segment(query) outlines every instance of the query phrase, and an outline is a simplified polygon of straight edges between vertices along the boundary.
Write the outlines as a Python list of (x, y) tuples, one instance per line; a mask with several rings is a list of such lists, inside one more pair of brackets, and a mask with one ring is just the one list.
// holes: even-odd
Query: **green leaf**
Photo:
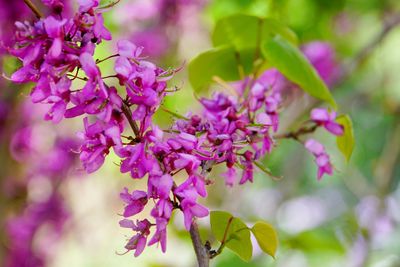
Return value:
[(212, 232), (216, 238), (220, 241), (222, 240), (229, 220), (234, 217), (230, 214), (230, 213), (222, 211), (211, 211), (210, 216), (210, 220), (211, 228)]
[(337, 141), (337, 145), (339, 149), (345, 157), (347, 161), (349, 161), (353, 151), (355, 142), (354, 137), (353, 127), (351, 119), (348, 115), (342, 115), (338, 117), (336, 121), (344, 127), (344, 133), (342, 136), (338, 136), (336, 140)]
[(297, 37), (295, 33), (285, 26), (276, 20), (268, 18), (263, 18), (255, 16), (242, 14), (235, 14), (219, 20), (214, 29), (212, 36), (212, 40), (214, 47), (221, 46), (219, 45), (233, 44), (238, 49), (245, 47), (259, 47), (265, 38), (270, 38), (278, 34), (294, 44), (297, 44)]
[[(255, 49), (250, 47), (237, 50), (232, 46), (227, 45), (212, 49), (200, 54), (191, 61), (188, 66), (189, 76), (189, 80), (195, 91), (200, 91), (206, 88), (212, 82), (214, 77), (216, 76), (226, 81), (236, 81), (242, 79), (241, 75), (246, 75), (252, 72)], [(243, 73), (239, 73), (241, 69)]]
[(234, 252), (242, 259), (245, 261), (251, 260), (252, 256), (252, 245), (250, 237), (250, 231), (246, 225), (240, 219), (233, 216), (229, 213), (222, 211), (212, 211), (210, 215), (210, 220), (211, 228), (212, 232), (218, 241), (225, 242), (225, 246)]
[(316, 98), (327, 101), (335, 110), (337, 106), (329, 90), (314, 68), (301, 52), (300, 50), (281, 37), (277, 36), (268, 40), (263, 44), (261, 49), (263, 54), (269, 63), (276, 68), (285, 76), (290, 80), (297, 84), (305, 91)]
[(275, 254), (278, 246), (278, 239), (277, 234), (275, 230), (270, 224), (263, 222), (257, 222), (251, 229), (251, 230), (255, 237), (261, 249), (266, 253), (275, 258)]
[(176, 118), (183, 120), (189, 121), (188, 120), (190, 119), (186, 117), (185, 116), (181, 115), (180, 114), (166, 108), (162, 106), (161, 105), (161, 110), (162, 110), (170, 114)]
[(303, 252), (307, 253), (325, 253), (329, 252), (341, 254), (345, 253), (346, 251), (343, 245), (333, 230), (333, 228), (328, 228), (317, 228), (307, 231), (306, 231), (282, 241), (285, 245), (293, 249), (305, 251)]
[(252, 162), (262, 171), (272, 178), (272, 179), (276, 180), (280, 180), (284, 177), (281, 176), (281, 177), (274, 176), (269, 168), (265, 167), (261, 162), (256, 161)]

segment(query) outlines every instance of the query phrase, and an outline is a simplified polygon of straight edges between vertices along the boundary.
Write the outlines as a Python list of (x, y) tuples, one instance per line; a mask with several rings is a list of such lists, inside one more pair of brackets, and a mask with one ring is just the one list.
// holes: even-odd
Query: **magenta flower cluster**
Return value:
[[(128, 251), (133, 250), (135, 256), (139, 256), (147, 245), (160, 244), (162, 251), (166, 250), (167, 227), (174, 209), (183, 212), (185, 229), (190, 230), (194, 217), (207, 217), (209, 210), (197, 201), (207, 196), (206, 185), (214, 182), (206, 176), (216, 164), (226, 165), (225, 182), (228, 186), (253, 182), (254, 171), (258, 168), (270, 175), (269, 171), (260, 162), (266, 153), (270, 153), (276, 144), (274, 136), (279, 127), (279, 113), (283, 105), (283, 93), (290, 83), (275, 69), (268, 70), (256, 79), (247, 79), (236, 86), (236, 94), (216, 93), (209, 99), (204, 97), (199, 100), (203, 108), (203, 116), (191, 115), (177, 120), (170, 129), (163, 130), (153, 124), (152, 118), (168, 92), (167, 83), (174, 71), (166, 71), (141, 57), (142, 48), (124, 40), (117, 41), (117, 53), (101, 60), (94, 60), (93, 55), (98, 43), (112, 38), (110, 32), (104, 27), (102, 13), (106, 8), (99, 6), (99, 0), (80, 0), (79, 10), (72, 18), (50, 15), (33, 23), (17, 23), (16, 45), (9, 50), (11, 54), (21, 59), (23, 66), (10, 77), (12, 81), (20, 83), (32, 82), (36, 84), (31, 93), (32, 102), (51, 105), (44, 119), (57, 123), (64, 118), (83, 116), (84, 130), (80, 134), (83, 143), (80, 149), (80, 158), (87, 172), (94, 172), (102, 166), (111, 149), (121, 158), (120, 169), (122, 173), (129, 173), (133, 179), (147, 179), (147, 191), (124, 189), (120, 196), (126, 205), (120, 223), (121, 227), (132, 229), (134, 233), (125, 246)], [(312, 116), (316, 126), (320, 125), (335, 134), (339, 134), (340, 128), (334, 121), (336, 115), (319, 110)], [(331, 174), (331, 166), (324, 150), (306, 142), (306, 146), (317, 158), (317, 163), (320, 168), (319, 178), (325, 173)], [(101, 73), (98, 63), (115, 58), (115, 74), (105, 76)], [(151, 203), (151, 220), (134, 221), (130, 218), (141, 212)], [(120, 91), (106, 83), (106, 79), (115, 79), (124, 90)], [(178, 174), (185, 173), (185, 180), (179, 184), (174, 177)], [(134, 136), (123, 135), (127, 123), (130, 127)], [(57, 1), (45, 1), (56, 6)], [(54, 12), (59, 12), (60, 8), (53, 8)]]
[[(171, 128), (165, 132), (151, 124), (146, 132), (140, 132), (139, 139), (135, 145), (126, 147), (123, 151), (127, 154), (121, 165), (121, 172), (129, 172), (133, 178), (139, 179), (148, 174), (148, 191), (134, 191), (130, 193), (126, 188), (121, 196), (126, 205), (123, 216), (128, 218), (142, 211), (152, 198), (151, 203), (156, 203), (150, 213), (157, 223), (151, 224), (146, 220), (135, 222), (126, 218), (120, 222), (121, 226), (130, 228), (137, 233), (128, 242), (126, 249), (135, 251), (136, 256), (142, 252), (145, 245), (160, 243), (164, 252), (166, 248), (166, 227), (175, 208), (183, 211), (185, 228), (189, 231), (194, 217), (203, 217), (208, 215), (208, 209), (198, 203), (198, 198), (207, 196), (206, 185), (213, 182), (205, 177), (215, 164), (224, 164), (227, 168), (225, 175), (227, 185), (231, 186), (236, 183), (243, 184), (252, 180), (256, 162), (272, 149), (274, 143), (272, 133), (278, 129), (278, 110), (280, 103), (280, 92), (274, 87), (274, 76), (268, 72), (255, 82), (248, 97), (238, 91), (238, 98), (222, 93), (216, 93), (211, 99), (201, 98), (200, 102), (205, 110), (203, 116), (193, 115), (184, 119), (177, 120)], [(173, 176), (184, 171), (188, 177), (181, 184), (177, 184)], [(155, 233), (147, 243), (147, 238), (153, 225), (157, 227)], [(238, 171), (242, 172), (240, 181), (236, 181)]]
[[(305, 146), (307, 150), (311, 152), (315, 158), (315, 161), (318, 167), (318, 172), (317, 177), (319, 181), (324, 174), (332, 175), (333, 169), (330, 159), (329, 155), (327, 154), (323, 145), (314, 139), (310, 139), (305, 142)], [(336, 122), (336, 112), (334, 111), (330, 112), (325, 109), (320, 108), (316, 108), (311, 111), (311, 119), (319, 126), (323, 126), (327, 131), (336, 136), (341, 136), (344, 132), (343, 126)]]

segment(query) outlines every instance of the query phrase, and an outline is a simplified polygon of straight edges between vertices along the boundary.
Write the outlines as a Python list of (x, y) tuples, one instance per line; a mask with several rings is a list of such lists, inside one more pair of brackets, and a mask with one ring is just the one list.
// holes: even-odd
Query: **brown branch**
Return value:
[(118, 75), (107, 75), (109, 76), (104, 76), (100, 78), (102, 79), (105, 80), (103, 79), (117, 78), (118, 80)]
[(66, 74), (67, 76), (72, 78), (71, 81), (75, 80), (76, 79), (84, 81), (88, 81), (89, 79), (86, 77), (79, 77), (78, 74), (79, 68), (75, 75), (71, 74)]
[(103, 62), (109, 59), (120, 56), (119, 54), (114, 54), (112, 55), (102, 59), (96, 59), (96, 64), (102, 63)]
[(315, 125), (311, 127), (303, 127), (297, 130), (298, 131), (293, 131), (276, 135), (275, 134), (274, 139), (294, 139), (298, 141), (300, 136), (306, 134), (313, 133), (318, 127), (317, 123), (316, 125)]
[(190, 234), (193, 246), (196, 254), (198, 265), (198, 267), (209, 267), (209, 265), (210, 257), (209, 252), (205, 245), (203, 245), (198, 228), (197, 224), (194, 220), (191, 225), (190, 232)]
[[(190, 231), (190, 234), (193, 245), (195, 251), (198, 264), (199, 267), (207, 267), (209, 266), (210, 256), (210, 249), (209, 244), (207, 241), (204, 245), (203, 243), (200, 236), (199, 232), (198, 227), (195, 221), (193, 220)], [(215, 164), (215, 160), (209, 160), (211, 161), (206, 161), (202, 166), (202, 170), (201, 175), (204, 176), (211, 171), (212, 166)]]
[(28, 6), (38, 19), (42, 18), (43, 16), (42, 14), (36, 6), (29, 0), (23, 0), (27, 6)]
[(121, 108), (131, 127), (134, 133), (136, 138), (140, 138), (140, 131), (136, 123), (133, 119), (132, 117), (132, 113), (130, 109), (126, 103), (123, 103)]

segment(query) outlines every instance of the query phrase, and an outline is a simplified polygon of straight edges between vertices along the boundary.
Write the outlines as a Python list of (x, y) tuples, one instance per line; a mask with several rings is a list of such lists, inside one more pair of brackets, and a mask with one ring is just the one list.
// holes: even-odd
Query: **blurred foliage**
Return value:
[[(388, 21), (399, 17), (400, 1), (358, 0), (341, 0), (337, 1), (319, 0), (250, 1), (230, 0), (210, 1), (206, 10), (207, 20), (214, 25), (219, 19), (239, 13), (275, 18), (295, 31), (302, 43), (314, 40), (322, 40), (330, 42), (336, 49), (338, 58), (347, 74), (344, 79), (331, 88), (341, 113), (348, 113), (352, 119), (356, 141), (353, 155), (348, 165), (339, 156), (333, 139), (326, 139), (330, 153), (335, 152), (334, 160), (337, 171), (333, 177), (325, 178), (320, 184), (314, 180), (315, 168), (310, 164), (311, 158), (305, 155), (294, 141), (281, 141), (279, 150), (265, 160), (265, 164), (275, 173), (284, 175), (284, 179), (278, 183), (269, 181), (267, 177), (257, 177), (255, 187), (274, 188), (280, 192), (278, 203), (264, 203), (271, 211), (266, 219), (274, 221), (274, 225), (281, 225), (279, 214), (287, 201), (299, 199), (303, 196), (316, 196), (320, 190), (339, 193), (341, 200), (336, 198), (338, 211), (334, 210), (335, 204), (328, 210), (324, 221), (309, 229), (290, 234), (282, 227), (280, 235), (281, 242), (276, 261), (255, 260), (250, 264), (243, 264), (228, 254), (217, 260), (217, 266), (320, 266), (322, 262), (327, 262), (326, 266), (379, 266), (400, 266), (400, 259), (391, 250), (400, 251), (400, 242), (392, 236), (386, 236), (383, 242), (377, 245), (374, 235), (383, 236), (378, 231), (359, 224), (360, 203), (368, 196), (377, 196), (381, 204), (379, 214), (385, 214), (388, 197), (393, 199), (399, 209), (399, 191), (400, 169), (399, 155), (390, 145), (396, 145), (396, 130), (399, 126), (400, 97), (399, 77), (390, 70), (397, 69), (400, 62), (400, 57), (395, 48), (400, 43), (400, 31), (395, 27), (377, 43), (373, 43), (384, 30)], [(368, 245), (365, 262), (351, 263), (353, 246), (360, 235), (364, 237)], [(392, 210), (387, 212), (391, 218), (395, 233), (399, 230), (399, 222)], [(242, 200), (240, 205), (248, 208), (247, 200), (254, 205), (259, 205), (257, 200), (250, 197)], [(373, 45), (359, 62), (360, 53), (372, 43)], [(302, 259), (294, 263), (289, 262), (292, 257)], [(232, 196), (227, 202), (239, 196)], [(354, 68), (349, 67), (356, 62)]]

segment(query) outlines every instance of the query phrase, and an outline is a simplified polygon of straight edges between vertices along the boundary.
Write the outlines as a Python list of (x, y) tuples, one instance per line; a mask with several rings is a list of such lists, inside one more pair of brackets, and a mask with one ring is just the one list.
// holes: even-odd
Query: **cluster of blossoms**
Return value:
[[(333, 48), (328, 43), (320, 42), (312, 42), (303, 46), (302, 50), (304, 54), (319, 73), (320, 77), (324, 80), (326, 84), (331, 85), (335, 84), (339, 79), (341, 74), (339, 66), (335, 59), (335, 54)], [(306, 149), (312, 153), (315, 158), (315, 161), (318, 167), (318, 172), (317, 177), (319, 181), (324, 174), (332, 175), (333, 169), (329, 155), (327, 154), (323, 145), (314, 139), (309, 139), (304, 144)], [(317, 126), (323, 126), (327, 131), (336, 136), (341, 136), (344, 132), (344, 127), (336, 122), (337, 113), (334, 111), (330, 112), (325, 109), (320, 108), (316, 108), (311, 111), (310, 118)]]
[[(318, 180), (320, 180), (324, 174), (332, 175), (333, 169), (330, 160), (329, 156), (326, 152), (324, 146), (314, 139), (310, 139), (305, 142), (306, 149), (310, 151), (315, 157), (315, 161), (318, 167)], [(322, 126), (329, 132), (334, 135), (339, 136), (343, 135), (344, 131), (344, 127), (336, 122), (336, 111), (329, 112), (325, 109), (317, 108), (311, 111), (311, 118), (318, 126)]]
[[(107, 93), (105, 89), (97, 90), (92, 99), (85, 99), (86, 91), (96, 89), (89, 86), (74, 94), (70, 90), (72, 79), (68, 78), (71, 71), (80, 68), (90, 72), (90, 62), (86, 62), (94, 53), (95, 45), (104, 39), (111, 40), (111, 34), (104, 28), (101, 10), (95, 9), (99, 1), (80, 1), (83, 3), (74, 18), (66, 19), (60, 19), (52, 15), (33, 23), (25, 22), (16, 22), (17, 30), (15, 36), (15, 46), (9, 49), (10, 54), (22, 60), (23, 66), (10, 77), (12, 81), (17, 83), (36, 82), (35, 86), (31, 93), (33, 103), (48, 103), (52, 105), (45, 119), (58, 122), (64, 117), (68, 103), (81, 100), (92, 101), (98, 97), (107, 98)], [(96, 73), (89, 73), (90, 80), (87, 84), (95, 84)], [(77, 113), (69, 111), (67, 115), (73, 116)]]
[[(111, 148), (122, 158), (121, 172), (130, 171), (133, 178), (141, 178), (152, 169), (152, 189), (148, 194), (160, 199), (158, 206), (160, 211), (157, 217), (157, 231), (152, 242), (162, 242), (165, 251), (166, 226), (170, 217), (168, 193), (173, 183), (168, 187), (168, 176), (163, 174), (166, 170), (156, 169), (147, 151), (149, 143), (158, 140), (157, 132), (151, 128), (153, 115), (166, 93), (166, 81), (170, 76), (170, 72), (164, 71), (153, 64), (140, 58), (141, 48), (127, 41), (118, 41), (118, 54), (111, 56), (117, 58), (115, 64), (115, 75), (107, 76), (118, 79), (120, 85), (126, 87), (126, 97), (122, 98), (114, 87), (106, 84), (98, 66), (103, 60), (94, 61), (93, 56), (96, 45), (102, 41), (111, 39), (110, 33), (105, 29), (101, 12), (104, 7), (98, 7), (99, 1), (81, 1), (78, 13), (69, 19), (51, 15), (40, 19), (33, 24), (17, 22), (16, 43), (14, 47), (8, 48), (11, 54), (21, 59), (23, 66), (10, 77), (12, 81), (18, 83), (35, 82), (36, 86), (32, 89), (31, 98), (34, 103), (50, 104), (52, 108), (45, 114), (45, 119), (56, 123), (65, 118), (87, 115), (84, 119), (84, 130), (79, 136), (84, 140), (80, 150), (80, 158), (87, 172), (93, 172), (100, 168)], [(196, 215), (200, 215), (196, 210), (197, 204), (188, 191), (182, 188), (181, 196), (187, 196), (185, 207)], [(121, 139), (126, 120), (130, 124), (136, 137), (128, 139), (129, 143), (123, 143)], [(73, 90), (72, 85), (75, 80), (81, 80), (85, 83), (82, 89)], [(79, 73), (81, 68), (87, 76), (82, 78)], [(125, 215), (134, 215), (136, 212), (130, 211)], [(209, 214), (203, 207), (203, 214)], [(136, 107), (132, 114), (131, 106)]]
[[(185, 228), (190, 230), (194, 217), (207, 217), (208, 209), (198, 203), (198, 198), (207, 196), (206, 185), (213, 182), (206, 177), (214, 165), (223, 164), (227, 167), (224, 177), (227, 185), (231, 186), (236, 183), (237, 172), (241, 172), (239, 184), (253, 181), (254, 170), (258, 168), (271, 175), (267, 169), (262, 167), (260, 161), (266, 153), (270, 153), (276, 144), (275, 135), (279, 127), (279, 113), (283, 105), (283, 90), (291, 85), (276, 69), (268, 70), (256, 79), (247, 79), (234, 89), (236, 94), (215, 93), (211, 99), (201, 98), (200, 102), (203, 107), (203, 116), (192, 115), (177, 120), (169, 130), (162, 130), (152, 123), (152, 118), (168, 92), (167, 83), (174, 71), (166, 71), (141, 57), (142, 48), (124, 40), (117, 42), (118, 53), (101, 60), (94, 60), (93, 56), (97, 44), (104, 40), (111, 40), (111, 35), (103, 24), (102, 13), (106, 7), (99, 7), (99, 0), (80, 0), (79, 11), (71, 18), (50, 15), (33, 23), (17, 23), (16, 46), (9, 49), (11, 54), (21, 59), (23, 66), (10, 77), (13, 82), (36, 82), (31, 94), (32, 102), (51, 104), (50, 109), (44, 119), (58, 122), (63, 119), (84, 115), (84, 131), (79, 134), (83, 142), (80, 151), (80, 158), (87, 172), (93, 172), (100, 168), (112, 148), (121, 159), (120, 172), (130, 174), (133, 179), (147, 179), (147, 191), (124, 189), (120, 197), (126, 204), (120, 226), (131, 229), (135, 234), (126, 245), (126, 250), (135, 250), (135, 257), (142, 253), (146, 245), (160, 244), (162, 251), (166, 250), (167, 227), (174, 209), (183, 211)], [(316, 127), (320, 125), (335, 134), (340, 134), (341, 126), (334, 123), (335, 114), (317, 110), (312, 118)], [(324, 150), (307, 143), (307, 147), (316, 157), (321, 173), (331, 173), (329, 159)], [(102, 61), (115, 58), (115, 74), (103, 76), (98, 66)], [(134, 222), (131, 218), (144, 210), (148, 203), (154, 204), (151, 210), (152, 223), (147, 219)], [(104, 80), (114, 78), (124, 90), (123, 97), (116, 87), (108, 85)], [(132, 129), (134, 136), (123, 135), (127, 123)], [(186, 172), (185, 180), (179, 184), (175, 175)], [(76, 80), (85, 82), (81, 89), (74, 89)], [(86, 77), (81, 77), (80, 70), (84, 71)], [(56, 5), (57, 0), (46, 3)], [(60, 8), (53, 8), (54, 12), (60, 12)]]
[[(283, 104), (284, 90), (295, 87), (274, 68), (265, 72), (255, 80), (246, 79), (233, 89), (237, 92), (233, 95), (216, 92), (211, 99), (203, 98), (199, 100), (203, 108), (203, 115), (191, 115), (186, 118), (177, 120), (169, 130), (161, 131), (156, 125), (151, 125), (148, 132), (140, 135), (141, 142), (130, 148), (131, 155), (121, 163), (121, 172), (130, 172), (133, 178), (141, 178), (148, 174), (148, 192), (135, 190), (131, 194), (126, 188), (120, 196), (126, 204), (123, 216), (127, 218), (141, 212), (152, 198), (155, 205), (150, 213), (157, 223), (152, 224), (147, 219), (135, 222), (124, 218), (120, 223), (121, 227), (130, 228), (136, 233), (126, 245), (126, 250), (135, 250), (135, 257), (140, 254), (145, 246), (160, 242), (162, 250), (165, 251), (166, 227), (173, 209), (179, 209), (183, 211), (186, 230), (190, 229), (193, 217), (203, 217), (208, 215), (208, 210), (196, 202), (199, 197), (206, 197), (206, 185), (214, 182), (206, 177), (213, 165), (224, 164), (227, 169), (224, 174), (226, 186), (232, 186), (237, 183), (242, 184), (253, 181), (254, 170), (258, 168), (270, 175), (272, 175), (259, 161), (277, 145), (274, 135), (279, 129), (279, 113)], [(335, 122), (336, 114), (325, 109), (313, 109), (311, 116), (312, 129), (322, 126), (335, 135), (343, 135), (343, 127)], [(318, 180), (325, 174), (332, 174), (332, 166), (323, 146), (311, 138), (305, 142), (305, 147), (315, 155), (318, 168)], [(186, 172), (186, 180), (178, 185), (173, 177), (182, 171)], [(156, 226), (156, 232), (148, 243), (147, 240), (152, 226)], [(330, 71), (330, 69), (319, 70), (316, 65), (318, 71)], [(329, 73), (325, 73), (330, 80)], [(240, 181), (236, 180), (239, 175)]]
[(8, 8), (0, 8), (0, 23), (1, 27), (0, 34), (0, 54), (4, 54), (6, 51), (5, 47), (11, 43), (14, 30), (13, 22), (21, 19), (25, 19), (31, 17), (32, 13), (26, 6), (22, 1), (13, 1), (1, 0), (0, 2), (1, 6)]

